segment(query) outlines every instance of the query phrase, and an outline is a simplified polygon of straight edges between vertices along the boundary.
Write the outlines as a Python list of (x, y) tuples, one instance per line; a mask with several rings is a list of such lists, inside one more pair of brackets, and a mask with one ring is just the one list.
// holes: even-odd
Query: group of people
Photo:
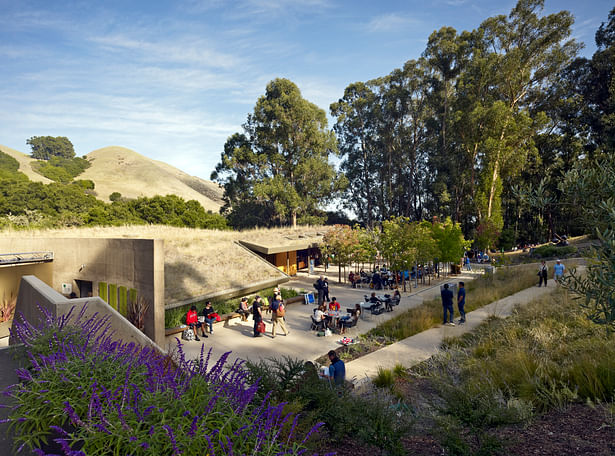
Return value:
[[(272, 333), (272, 338), (276, 338), (276, 328), (279, 326), (286, 336), (290, 333), (287, 328), (285, 322), (285, 305), (279, 289), (275, 287), (274, 294), (269, 301), (269, 305), (265, 312), (271, 313)], [(264, 332), (263, 329), (264, 322), (263, 309), (264, 306), (262, 297), (256, 296), (253, 302), (251, 312), (254, 320), (253, 337), (262, 337)], [(248, 313), (247, 304), (247, 298), (243, 298), (239, 310), (243, 309), (242, 318), (246, 322)]]
[(201, 336), (207, 339), (208, 335), (205, 332), (206, 325), (209, 329), (210, 334), (213, 334), (213, 323), (217, 321), (217, 315), (214, 310), (211, 301), (207, 301), (205, 306), (200, 315), (200, 317), (197, 311), (197, 308), (194, 304), (187, 313), (186, 316), (186, 325), (193, 331), (195, 340), (200, 341), (197, 330), (199, 327), (201, 330)]
[[(453, 304), (454, 294), (450, 288), (448, 283), (446, 283), (441, 291), (441, 295), (443, 310), (443, 325), (455, 326), (454, 319), (454, 311)], [(459, 282), (459, 288), (457, 294), (457, 303), (460, 316), (458, 323), (462, 324), (466, 322), (466, 315), (464, 310), (466, 293), (464, 286), (464, 282)]]
[[(545, 261), (543, 260), (540, 265), (538, 271), (539, 282), (538, 286), (540, 287), (544, 284), (545, 288), (547, 285), (548, 267)], [(562, 279), (565, 270), (565, 266), (560, 262), (562, 261), (558, 259), (553, 267), (554, 272), (553, 277), (556, 282)]]
[(329, 300), (329, 287), (328, 278), (321, 275), (318, 280), (314, 283), (314, 287), (317, 292), (317, 298), (319, 306), (323, 304), (324, 302)]
[(320, 324), (324, 327), (328, 327), (332, 329), (338, 328), (341, 334), (344, 334), (346, 328), (353, 326), (358, 320), (361, 314), (361, 308), (360, 304), (356, 304), (354, 309), (348, 315), (338, 318), (336, 325), (333, 324), (334, 318), (328, 315), (326, 311), (339, 313), (341, 310), (341, 304), (337, 301), (336, 297), (333, 297), (327, 308), (324, 303), (315, 308), (313, 313), (314, 321), (318, 324)]

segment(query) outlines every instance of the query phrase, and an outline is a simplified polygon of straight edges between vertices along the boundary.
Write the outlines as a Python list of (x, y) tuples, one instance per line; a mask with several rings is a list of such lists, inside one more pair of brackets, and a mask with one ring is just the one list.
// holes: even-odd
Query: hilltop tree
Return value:
[(75, 155), (74, 149), (73, 145), (67, 137), (37, 136), (33, 136), (25, 142), (31, 147), (32, 151), (31, 156), (36, 159), (43, 160), (48, 160), (55, 156), (68, 159), (72, 159)]
[(247, 206), (255, 206), (270, 217), (259, 222), (266, 225), (291, 223), (294, 228), (303, 216), (312, 220), (318, 213), (318, 206), (332, 198), (343, 186), (344, 179), (336, 175), (334, 168), (328, 161), (329, 154), (338, 152), (335, 137), (327, 127), (327, 121), (325, 112), (302, 97), (299, 88), (292, 82), (286, 79), (275, 79), (267, 85), (265, 95), (260, 97), (243, 127), (245, 133), (236, 133), (227, 140), (219, 163), (210, 177), (224, 186), (225, 210), (233, 213)]

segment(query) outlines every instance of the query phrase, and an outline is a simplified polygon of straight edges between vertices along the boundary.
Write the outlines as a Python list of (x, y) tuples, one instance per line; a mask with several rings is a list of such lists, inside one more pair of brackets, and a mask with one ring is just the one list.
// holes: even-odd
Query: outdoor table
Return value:
[(341, 315), (341, 313), (342, 312), (329, 310), (325, 312), (325, 315), (329, 317), (331, 320), (333, 324), (333, 327), (337, 327), (337, 322), (339, 319)]

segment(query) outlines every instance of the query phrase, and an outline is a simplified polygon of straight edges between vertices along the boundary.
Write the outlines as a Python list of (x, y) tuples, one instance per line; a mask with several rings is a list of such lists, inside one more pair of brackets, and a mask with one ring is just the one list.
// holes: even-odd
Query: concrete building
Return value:
[[(22, 261), (0, 261), (0, 284), (3, 288), (5, 296), (17, 296), (20, 282), (22, 276), (34, 275), (44, 283), (66, 297), (73, 295), (77, 298), (99, 297), (120, 314), (126, 316), (129, 299), (143, 298), (149, 305), (145, 318), (144, 333), (161, 347), (164, 343), (164, 291), (165, 287), (164, 272), (164, 244), (163, 240), (143, 239), (65, 238), (16, 238), (0, 238), (0, 252), (14, 254), (21, 252)], [(29, 256), (28, 252), (41, 252), (51, 254), (51, 257), (44, 261)], [(18, 308), (25, 315), (31, 313), (30, 309)], [(1, 258), (14, 258), (4, 254)]]

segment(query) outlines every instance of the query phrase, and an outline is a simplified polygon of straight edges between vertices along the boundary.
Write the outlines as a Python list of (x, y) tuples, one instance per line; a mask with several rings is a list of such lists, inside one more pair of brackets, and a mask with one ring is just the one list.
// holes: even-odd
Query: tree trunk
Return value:
[(296, 229), (297, 227), (297, 214), (296, 210), (293, 210), (292, 213), (292, 225), (293, 229)]

